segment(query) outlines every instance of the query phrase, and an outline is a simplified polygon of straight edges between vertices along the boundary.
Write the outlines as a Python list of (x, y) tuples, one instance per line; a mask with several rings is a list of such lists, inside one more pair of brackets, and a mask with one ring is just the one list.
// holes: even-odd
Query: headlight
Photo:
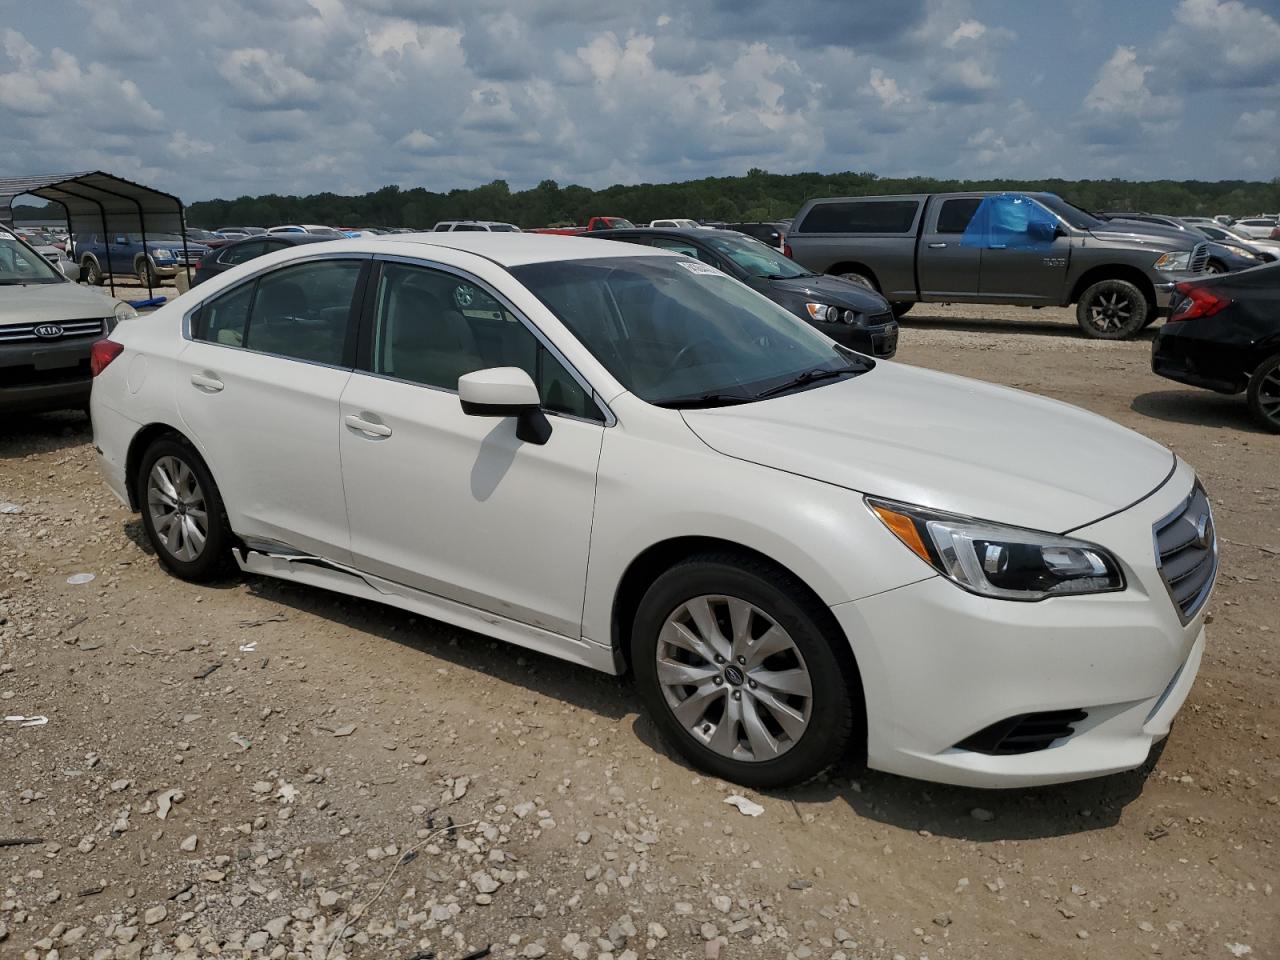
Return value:
[(116, 303), (113, 316), (108, 323), (109, 328), (112, 329), (121, 321), (132, 319), (137, 317), (138, 313), (132, 306), (125, 302), (121, 301)]
[(1256, 260), (1260, 259), (1257, 255), (1244, 248), (1230, 244), (1222, 244), (1225, 248), (1238, 257), (1249, 260)]
[(1185, 271), (1189, 269), (1192, 255), (1190, 251), (1179, 251), (1164, 254), (1155, 261), (1154, 269), (1173, 272), (1178, 271)]
[(897, 502), (866, 498), (870, 508), (899, 540), (938, 572), (969, 592), (993, 598), (1033, 602), (1055, 596), (1111, 592), (1125, 589), (1118, 562), (1103, 548), (1085, 541), (936, 512)]
[(825, 322), (837, 322), (839, 318), (839, 308), (825, 304), (811, 302), (804, 305), (807, 312), (810, 317), (815, 320)]
[(159, 248), (152, 251), (153, 255), (156, 259), (160, 259), (167, 260), (174, 259), (173, 253), (169, 250), (165, 248)]

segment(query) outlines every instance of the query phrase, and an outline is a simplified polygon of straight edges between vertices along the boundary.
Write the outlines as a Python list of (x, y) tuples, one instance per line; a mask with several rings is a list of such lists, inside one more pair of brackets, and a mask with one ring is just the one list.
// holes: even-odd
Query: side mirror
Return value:
[(521, 440), (540, 445), (545, 444), (551, 435), (551, 426), (541, 409), (541, 402), (537, 387), (527, 372), (517, 367), (498, 367), (473, 372), (460, 377), (458, 383), (459, 397), (464, 415), (485, 417), (517, 417), (516, 435)]
[(62, 259), (57, 262), (57, 267), (64, 277), (73, 282), (79, 281), (80, 276), (80, 266), (74, 261), (67, 259)]

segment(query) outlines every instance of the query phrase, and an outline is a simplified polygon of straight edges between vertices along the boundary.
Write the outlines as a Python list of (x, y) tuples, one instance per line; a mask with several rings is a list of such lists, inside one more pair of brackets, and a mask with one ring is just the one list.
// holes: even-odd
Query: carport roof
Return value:
[(137, 220), (148, 216), (163, 217), (182, 213), (182, 203), (177, 197), (102, 171), (84, 172), (13, 178), (0, 178), (0, 206), (6, 214), (11, 214), (12, 201), (16, 196), (29, 195), (62, 204), (71, 219), (87, 221), (91, 218), (122, 216)]

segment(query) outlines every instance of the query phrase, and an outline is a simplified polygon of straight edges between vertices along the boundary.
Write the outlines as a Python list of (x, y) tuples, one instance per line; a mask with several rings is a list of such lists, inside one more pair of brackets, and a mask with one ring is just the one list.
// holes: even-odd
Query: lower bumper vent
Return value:
[(1079, 708), (1017, 715), (997, 722), (957, 743), (955, 748), (992, 755), (1013, 755), (1034, 752), (1048, 748), (1054, 741), (1070, 736), (1075, 732), (1073, 725), (1087, 718), (1087, 713)]

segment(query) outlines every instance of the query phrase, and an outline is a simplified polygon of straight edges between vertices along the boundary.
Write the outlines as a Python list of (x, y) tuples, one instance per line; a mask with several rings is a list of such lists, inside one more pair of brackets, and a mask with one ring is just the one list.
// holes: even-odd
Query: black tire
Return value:
[(878, 288), (873, 279), (869, 276), (859, 272), (846, 272), (837, 275), (843, 278), (878, 292)]
[(895, 318), (900, 318), (908, 313), (912, 309), (915, 304), (910, 302), (895, 302), (890, 305)]
[(1271, 432), (1280, 433), (1280, 352), (1264, 360), (1255, 370), (1250, 378), (1247, 393), (1247, 402), (1257, 422), (1265, 429)]
[(1206, 274), (1224, 274), (1229, 272), (1229, 269), (1225, 263), (1216, 259), (1211, 259), (1207, 262), (1203, 272)]
[(158, 285), (157, 280), (153, 266), (147, 258), (143, 257), (138, 260), (135, 265), (135, 273), (141, 285), (152, 289)]
[[(203, 460), (193, 446), (183, 438), (175, 434), (159, 438), (148, 447), (139, 463), (135, 484), (145, 532), (161, 564), (179, 578), (194, 582), (207, 582), (225, 578), (235, 567), (233, 555), (234, 538), (221, 498), (211, 474)], [(164, 458), (171, 458), (187, 466), (197, 481), (207, 517), (205, 542), (197, 557), (187, 559), (177, 556), (157, 529), (150, 507), (149, 478), (155, 465)]]
[[(865, 718), (860, 681), (850, 655), (838, 654), (836, 645), (846, 643), (826, 608), (795, 577), (762, 560), (723, 552), (690, 557), (661, 575), (650, 587), (637, 608), (631, 639), (632, 662), (640, 696), (660, 732), (693, 766), (721, 778), (753, 788), (774, 788), (802, 783), (818, 775), (843, 756), (852, 737), (860, 748), (865, 742)], [(808, 722), (797, 740), (779, 736), (778, 742), (788, 741), (784, 752), (765, 760), (735, 759), (714, 750), (679, 722), (659, 680), (658, 661), (660, 636), (667, 620), (688, 602), (707, 595), (745, 601), (787, 633), (810, 685)], [(756, 689), (755, 676), (767, 687), (762, 674), (726, 661), (721, 667), (704, 660), (718, 676), (719, 701), (727, 711), (731, 692), (744, 708), (748, 699), (756, 717), (767, 713), (744, 684)], [(733, 742), (748, 750), (746, 726), (734, 726)], [(784, 669), (768, 656), (757, 665), (762, 669)], [(771, 732), (778, 734), (776, 715), (770, 714)], [(788, 659), (790, 651), (777, 655)]]
[(1116, 278), (1095, 283), (1084, 291), (1077, 305), (1077, 322), (1086, 336), (1097, 339), (1118, 340), (1133, 338), (1146, 324), (1147, 318), (1155, 312), (1140, 289), (1132, 283)]
[(97, 260), (93, 257), (85, 257), (82, 262), (82, 279), (90, 285), (97, 286), (102, 285), (104, 279), (103, 273)]

